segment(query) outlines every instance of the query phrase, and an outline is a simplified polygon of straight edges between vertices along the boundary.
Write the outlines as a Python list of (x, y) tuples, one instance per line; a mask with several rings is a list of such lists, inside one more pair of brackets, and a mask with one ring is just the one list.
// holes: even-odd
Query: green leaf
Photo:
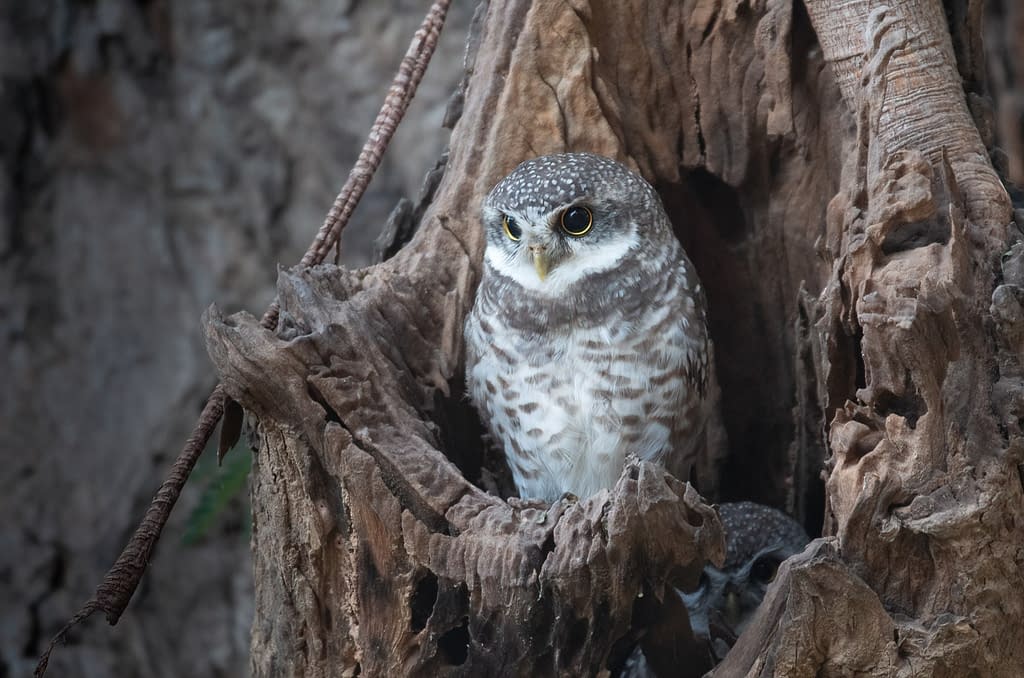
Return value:
[[(184, 545), (194, 545), (206, 536), (225, 512), (232, 501), (245, 492), (252, 463), (252, 454), (245, 444), (236, 444), (234, 454), (227, 455), (225, 464), (205, 478), (205, 483), (198, 502), (187, 519), (183, 541)], [(244, 512), (246, 516), (244, 533), (248, 535), (250, 529), (248, 515), (248, 501)]]

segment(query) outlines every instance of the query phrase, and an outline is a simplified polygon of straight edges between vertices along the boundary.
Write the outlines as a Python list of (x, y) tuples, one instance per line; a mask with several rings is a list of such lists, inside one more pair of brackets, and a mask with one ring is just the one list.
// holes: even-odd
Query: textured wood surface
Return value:
[[(825, 509), (827, 537), (783, 568), (762, 611), (715, 675), (1018, 675), (1024, 666), (1021, 646), (1007, 628), (1021, 628), (1021, 446), (1021, 256), (1007, 196), (989, 162), (983, 138), (984, 109), (969, 106), (961, 77), (976, 71), (977, 12), (951, 39), (940, 2), (932, 0), (893, 2), (885, 12), (866, 2), (807, 2), (807, 13), (787, 2), (519, 2), (485, 4), (472, 38), (446, 172), (412, 242), (383, 264), (356, 273), (326, 267), (279, 276), (283, 326), (273, 335), (248, 316), (207, 315), (208, 347), (226, 387), (261, 421), (254, 490), (257, 607), (252, 650), (254, 675), (451, 674), (595, 675), (615, 668), (639, 637), (662, 638), (658, 613), (684, 638), (686, 618), (640, 601), (661, 600), (665, 583), (692, 581), (703, 559), (721, 557), (718, 521), (690, 488), (644, 464), (631, 464), (612, 491), (547, 507), (506, 501), (477, 487), (493, 484), (473, 436), (458, 435), (471, 420), (461, 400), (461, 326), (473, 296), (483, 244), (476, 217), (482, 195), (523, 158), (566, 149), (598, 151), (630, 163), (657, 186), (708, 290), (721, 391), (720, 426), (696, 482), (710, 496), (737, 494), (789, 504), (810, 522)], [(827, 483), (816, 507), (809, 497), (826, 454)], [(682, 662), (679, 671), (700, 674), (699, 663)]]
[[(304, 275), (281, 274), (283, 337), (275, 337), (243, 318), (227, 321), (210, 315), (211, 353), (228, 380), (227, 385), (263, 421), (253, 489), (258, 612), (253, 635), (253, 664), (256, 675), (336, 675), (343, 669), (377, 676), (392, 671), (429, 675), (454, 666), (471, 675), (514, 667), (525, 675), (597, 673), (607, 663), (614, 642), (630, 635), (634, 600), (641, 596), (665, 596), (664, 584), (694, 585), (705, 559), (722, 559), (721, 528), (713, 511), (689, 488), (647, 463), (630, 464), (615, 488), (582, 502), (570, 498), (551, 506), (505, 501), (476, 489), (438, 449), (438, 435), (421, 400), (433, 385), (416, 381), (402, 352), (379, 340), (415, 323), (417, 287), (368, 287), (354, 275), (346, 280), (329, 266)], [(401, 337), (415, 346), (423, 335)]]
[[(836, 536), (815, 546), (784, 570), (761, 616), (714, 675), (1014, 676), (1024, 668), (1024, 653), (1017, 634), (1024, 612), (1018, 592), (1022, 583), (1021, 527), (1021, 367), (1020, 244), (1006, 192), (993, 170), (978, 130), (989, 127), (984, 108), (969, 109), (959, 75), (978, 67), (973, 53), (955, 52), (946, 30), (946, 15), (938, 2), (893, 2), (884, 10), (866, 2), (846, 3), (839, 13), (831, 2), (806, 3), (847, 107), (858, 120), (859, 150), (847, 159), (841, 190), (829, 205), (826, 255), (833, 263), (833, 275), (810, 314), (816, 321), (815, 361), (824, 411), (830, 416), (826, 531)], [(978, 36), (978, 15), (973, 20), (959, 31)]]

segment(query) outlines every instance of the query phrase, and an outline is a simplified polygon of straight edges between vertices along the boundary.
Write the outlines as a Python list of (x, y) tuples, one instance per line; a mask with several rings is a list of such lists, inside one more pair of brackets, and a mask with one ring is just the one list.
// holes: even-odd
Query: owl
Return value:
[(804, 549), (810, 539), (800, 524), (778, 509), (750, 502), (722, 503), (718, 508), (726, 538), (726, 559), (721, 569), (707, 564), (696, 591), (682, 594), (695, 635), (709, 639), (724, 638), (729, 645), (746, 627), (763, 598), (782, 561)]
[(520, 497), (553, 501), (569, 493), (584, 498), (616, 483), (628, 454), (661, 464), (685, 480), (702, 440), (707, 416), (706, 396), (710, 350), (703, 291), (694, 268), (676, 238), (658, 195), (645, 180), (616, 161), (586, 152), (545, 156), (524, 162), (496, 186), (483, 202), (482, 219), (486, 242), (481, 282), (465, 327), (467, 391), (493, 441), (503, 450)]
[[(709, 665), (713, 665), (723, 658), (737, 638), (751, 621), (782, 561), (802, 551), (810, 540), (800, 524), (782, 512), (770, 507), (746, 501), (734, 503), (723, 503), (718, 508), (726, 539), (726, 558), (721, 569), (706, 564), (696, 591), (688, 593), (677, 591), (687, 608), (694, 637), (706, 646)], [(655, 672), (638, 646), (629, 657), (618, 674), (618, 678), (656, 678)]]

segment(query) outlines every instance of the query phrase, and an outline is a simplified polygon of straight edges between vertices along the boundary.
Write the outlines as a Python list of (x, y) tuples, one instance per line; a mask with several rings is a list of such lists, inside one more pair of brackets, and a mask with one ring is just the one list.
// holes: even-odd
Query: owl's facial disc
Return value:
[[(497, 211), (496, 222), (501, 225), (496, 229), (497, 243), (492, 240), (488, 253), (488, 260), (503, 272), (524, 284), (529, 280), (533, 286), (544, 286), (550, 273), (557, 271), (560, 264), (572, 256), (573, 252), (565, 241), (565, 235), (554, 228), (551, 214), (535, 207), (519, 211)], [(498, 248), (492, 249), (496, 243)], [(502, 260), (498, 263), (499, 255)]]
[(499, 273), (512, 279), (525, 288), (552, 297), (560, 296), (591, 275), (616, 267), (638, 244), (638, 233), (634, 223), (608, 222), (609, 214), (585, 198), (578, 198), (560, 205), (528, 205), (516, 208), (499, 205), (486, 205), (483, 214), (488, 227), (488, 245), (485, 255), (487, 263)]

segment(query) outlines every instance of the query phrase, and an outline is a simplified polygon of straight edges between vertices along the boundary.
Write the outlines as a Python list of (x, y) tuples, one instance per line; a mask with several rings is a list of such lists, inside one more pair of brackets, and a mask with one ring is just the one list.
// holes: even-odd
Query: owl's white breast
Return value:
[(472, 316), (467, 326), (467, 338), (476, 357), (467, 376), (471, 397), (480, 409), (493, 437), (504, 447), (520, 496), (554, 500), (568, 491), (584, 498), (616, 483), (628, 454), (633, 453), (646, 460), (658, 460), (672, 452), (674, 426), (683, 413), (682, 402), (692, 396), (681, 373), (690, 349), (667, 336), (656, 350), (641, 349), (652, 328), (663, 326), (674, 310), (671, 305), (653, 305), (645, 315), (631, 323), (617, 323), (591, 328), (573, 328), (541, 337), (526, 335), (503, 325), (500, 317), (487, 317), (485, 324), (491, 331), (486, 333)]
[(540, 280), (525, 248), (521, 248), (510, 257), (496, 247), (488, 246), (485, 251), (485, 260), (496, 271), (527, 289), (557, 298), (563, 295), (575, 285), (589, 276), (615, 268), (639, 242), (635, 226), (623, 230), (621, 235), (598, 245), (589, 246), (585, 257), (572, 257), (551, 270), (546, 279)]

